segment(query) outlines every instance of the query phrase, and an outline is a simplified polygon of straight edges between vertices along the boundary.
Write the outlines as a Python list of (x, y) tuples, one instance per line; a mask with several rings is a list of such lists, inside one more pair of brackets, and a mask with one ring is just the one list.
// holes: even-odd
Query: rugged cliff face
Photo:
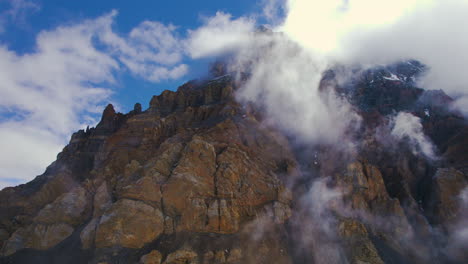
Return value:
[[(363, 128), (349, 136), (360, 143), (352, 153), (335, 146), (299, 144), (282, 130), (263, 122), (264, 114), (254, 105), (239, 104), (235, 99), (235, 92), (243, 81), (235, 81), (231, 75), (222, 75), (222, 68), (216, 78), (208, 81), (192, 81), (181, 86), (177, 92), (166, 91), (152, 98), (148, 109), (143, 111), (140, 103), (128, 114), (116, 113), (112, 105), (107, 106), (97, 127), (78, 131), (44, 174), (27, 184), (2, 190), (0, 194), (0, 242), (2, 263), (286, 263), (462, 263), (466, 258), (466, 245), (456, 233), (463, 225), (468, 169), (468, 126), (463, 118), (447, 110), (446, 105), (451, 99), (443, 94), (432, 94), (414, 87), (408, 72), (398, 73), (400, 77), (406, 74), (407, 82), (382, 72), (366, 72), (348, 87), (335, 84), (334, 88), (351, 102), (363, 118)], [(439, 159), (430, 160), (417, 154), (405, 145), (390, 147), (376, 137), (376, 130), (390, 121), (393, 111), (409, 111), (422, 119), (424, 131), (437, 146)], [(328, 72), (322, 83), (334, 83), (334, 73)]]

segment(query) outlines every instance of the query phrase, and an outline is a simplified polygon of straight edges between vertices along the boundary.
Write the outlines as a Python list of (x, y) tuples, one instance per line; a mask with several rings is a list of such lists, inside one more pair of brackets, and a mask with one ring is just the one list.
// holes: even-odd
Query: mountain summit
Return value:
[(235, 95), (248, 77), (226, 72), (222, 64), (213, 66), (214, 79), (187, 82), (175, 91), (166, 91), (152, 98), (146, 110), (139, 103), (127, 114), (117, 113), (112, 105), (107, 105), (98, 126), (73, 133), (69, 143), (44, 173), (27, 184), (3, 189), (0, 193), (0, 231), (1, 263), (236, 263), (463, 263), (466, 258), (466, 211), (468, 204), (468, 128), (465, 118), (449, 109), (452, 99), (440, 91), (426, 91), (416, 87), (414, 78), (424, 67), (413, 60), (394, 65), (358, 72), (351, 81), (343, 82), (337, 79), (339, 69), (327, 71), (321, 81), (321, 92), (331, 91), (350, 104), (361, 120), (360, 126), (346, 131), (344, 142), (354, 142), (351, 149), (340, 143), (308, 144), (300, 141), (286, 129), (278, 127), (259, 105), (240, 102)]

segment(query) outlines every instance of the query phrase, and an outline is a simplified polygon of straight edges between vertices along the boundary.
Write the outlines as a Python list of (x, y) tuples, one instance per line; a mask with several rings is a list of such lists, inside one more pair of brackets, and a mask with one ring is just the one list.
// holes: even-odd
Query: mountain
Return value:
[[(416, 87), (415, 79), (425, 67), (414, 60), (393, 65), (358, 71), (351, 80), (343, 83), (337, 80), (338, 68), (324, 73), (321, 85), (322, 92), (330, 89), (349, 102), (362, 119), (362, 126), (346, 134), (356, 145), (352, 152), (336, 145), (299, 143), (291, 134), (269, 122), (262, 108), (250, 103), (239, 103), (235, 95), (247, 77), (239, 78), (226, 72), (222, 64), (216, 64), (212, 71), (214, 77), (209, 80), (190, 81), (174, 91), (166, 91), (152, 98), (146, 111), (139, 103), (127, 114), (117, 113), (111, 104), (106, 107), (98, 126), (74, 133), (69, 143), (44, 173), (27, 184), (3, 189), (0, 193), (0, 263), (316, 263), (462, 263), (467, 259), (465, 222), (468, 203), (468, 126), (465, 118), (448, 107), (453, 100), (442, 91), (426, 91)], [(421, 130), (435, 146), (434, 157), (423, 156), (421, 147), (412, 148), (411, 137), (405, 136), (398, 142), (389, 140), (399, 112), (421, 121)]]

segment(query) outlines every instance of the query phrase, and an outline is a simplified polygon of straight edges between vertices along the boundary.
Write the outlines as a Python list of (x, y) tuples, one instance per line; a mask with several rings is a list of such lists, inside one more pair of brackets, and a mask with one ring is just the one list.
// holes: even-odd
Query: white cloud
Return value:
[(127, 70), (134, 75), (149, 81), (156, 82), (166, 79), (176, 79), (185, 74), (189, 68), (184, 64), (180, 63), (183, 55), (179, 38), (176, 34), (174, 26), (166, 26), (157, 22), (145, 21), (135, 28), (125, 37), (113, 32), (112, 25), (117, 13), (114, 11), (109, 14), (96, 18), (42, 32), (37, 36), (34, 52), (20, 55), (4, 46), (0, 46), (0, 143), (2, 147), (0, 151), (0, 179), (10, 179), (9, 181), (1, 180), (2, 184), (8, 184), (13, 178), (21, 182), (26, 182), (44, 171), (47, 165), (51, 163), (74, 131), (86, 124), (94, 125), (95, 120), (96, 106), (106, 103), (112, 93), (112, 87), (116, 85), (115, 74)]
[(36, 175), (44, 171), (46, 167), (54, 160), (56, 156), (63, 146), (63, 140), (58, 136), (52, 132), (37, 126), (28, 124), (27, 120), (20, 122), (6, 122), (0, 124), (0, 144), (2, 147), (0, 155), (1, 159), (0, 164), (0, 189), (5, 187), (22, 183), (32, 179)]
[(73, 130), (80, 127), (80, 115), (85, 114), (87, 108), (99, 103), (110, 95), (110, 90), (91, 83), (113, 82), (112, 70), (118, 69), (118, 63), (109, 56), (97, 50), (91, 43), (92, 31), (88, 26), (90, 21), (83, 24), (70, 27), (62, 27), (53, 31), (43, 32), (37, 37), (37, 47), (34, 53), (22, 55), (18, 55), (4, 47), (0, 47), (0, 104), (3, 116), (13, 115), (0, 123), (0, 129), (2, 147), (0, 155), (1, 178), (19, 178), (24, 182), (41, 173), (60, 150)]
[(285, 22), (281, 29), (285, 33), (304, 47), (316, 51), (324, 53), (331, 53), (340, 48), (340, 42), (342, 37), (352, 31), (364, 31), (393, 23), (401, 17), (427, 1), (424, 0), (398, 0), (390, 2), (383, 0), (331, 0), (327, 1), (313, 0), (289, 0), (287, 4), (288, 12)]
[(433, 159), (436, 157), (434, 151), (434, 147), (430, 140), (425, 136), (421, 122), (420, 118), (415, 116), (410, 113), (404, 112), (399, 112), (395, 118), (393, 122), (393, 129), (392, 127), (391, 135), (395, 137), (399, 140), (407, 139), (410, 146), (415, 154), (421, 153), (427, 157)]
[(232, 15), (221, 12), (217, 12), (215, 16), (210, 18), (205, 18), (205, 24), (201, 27), (195, 30), (190, 30), (186, 45), (188, 54), (193, 58), (197, 58), (220, 55), (226, 52), (234, 52), (242, 48), (251, 40), (249, 35), (255, 30), (255, 21), (251, 19), (242, 17), (237, 19), (232, 19)]
[(453, 108), (456, 110), (460, 110), (460, 111), (464, 116), (468, 116), (468, 91), (466, 95), (464, 94), (458, 97), (453, 104)]

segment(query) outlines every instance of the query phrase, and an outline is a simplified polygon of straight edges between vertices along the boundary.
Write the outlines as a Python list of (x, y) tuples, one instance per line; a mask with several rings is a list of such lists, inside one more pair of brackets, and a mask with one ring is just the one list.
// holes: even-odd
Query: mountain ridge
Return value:
[[(414, 86), (413, 76), (375, 71), (364, 72), (357, 83), (341, 85), (330, 72), (324, 75), (321, 87), (330, 86), (338, 95), (348, 99), (361, 115), (364, 125), (349, 136), (359, 141), (357, 150), (350, 153), (336, 146), (324, 145), (308, 146), (296, 141), (292, 135), (272, 124), (263, 122), (265, 115), (256, 105), (237, 102), (235, 94), (243, 85), (219, 63), (213, 67), (214, 79), (188, 82), (174, 91), (166, 91), (152, 98), (146, 111), (138, 102), (128, 114), (116, 113), (112, 105), (106, 106), (98, 126), (74, 133), (69, 143), (42, 175), (27, 184), (2, 190), (0, 194), (0, 239), (2, 248), (0, 262), (20, 263), (34, 260), (38, 263), (68, 262), (73, 263), (315, 263), (320, 259), (327, 263), (426, 263), (433, 260), (443, 263), (461, 263), (466, 253), (451, 242), (453, 231), (457, 230), (464, 205), (457, 200), (467, 185), (467, 155), (468, 127), (464, 118), (449, 111), (446, 105), (450, 98), (442, 93), (424, 91)], [(403, 141), (395, 146), (376, 137), (378, 130), (392, 123), (395, 113), (404, 111), (422, 120), (423, 132), (434, 142), (439, 158), (433, 161), (418, 154)], [(382, 130), (382, 137), (391, 137), (391, 132)]]

